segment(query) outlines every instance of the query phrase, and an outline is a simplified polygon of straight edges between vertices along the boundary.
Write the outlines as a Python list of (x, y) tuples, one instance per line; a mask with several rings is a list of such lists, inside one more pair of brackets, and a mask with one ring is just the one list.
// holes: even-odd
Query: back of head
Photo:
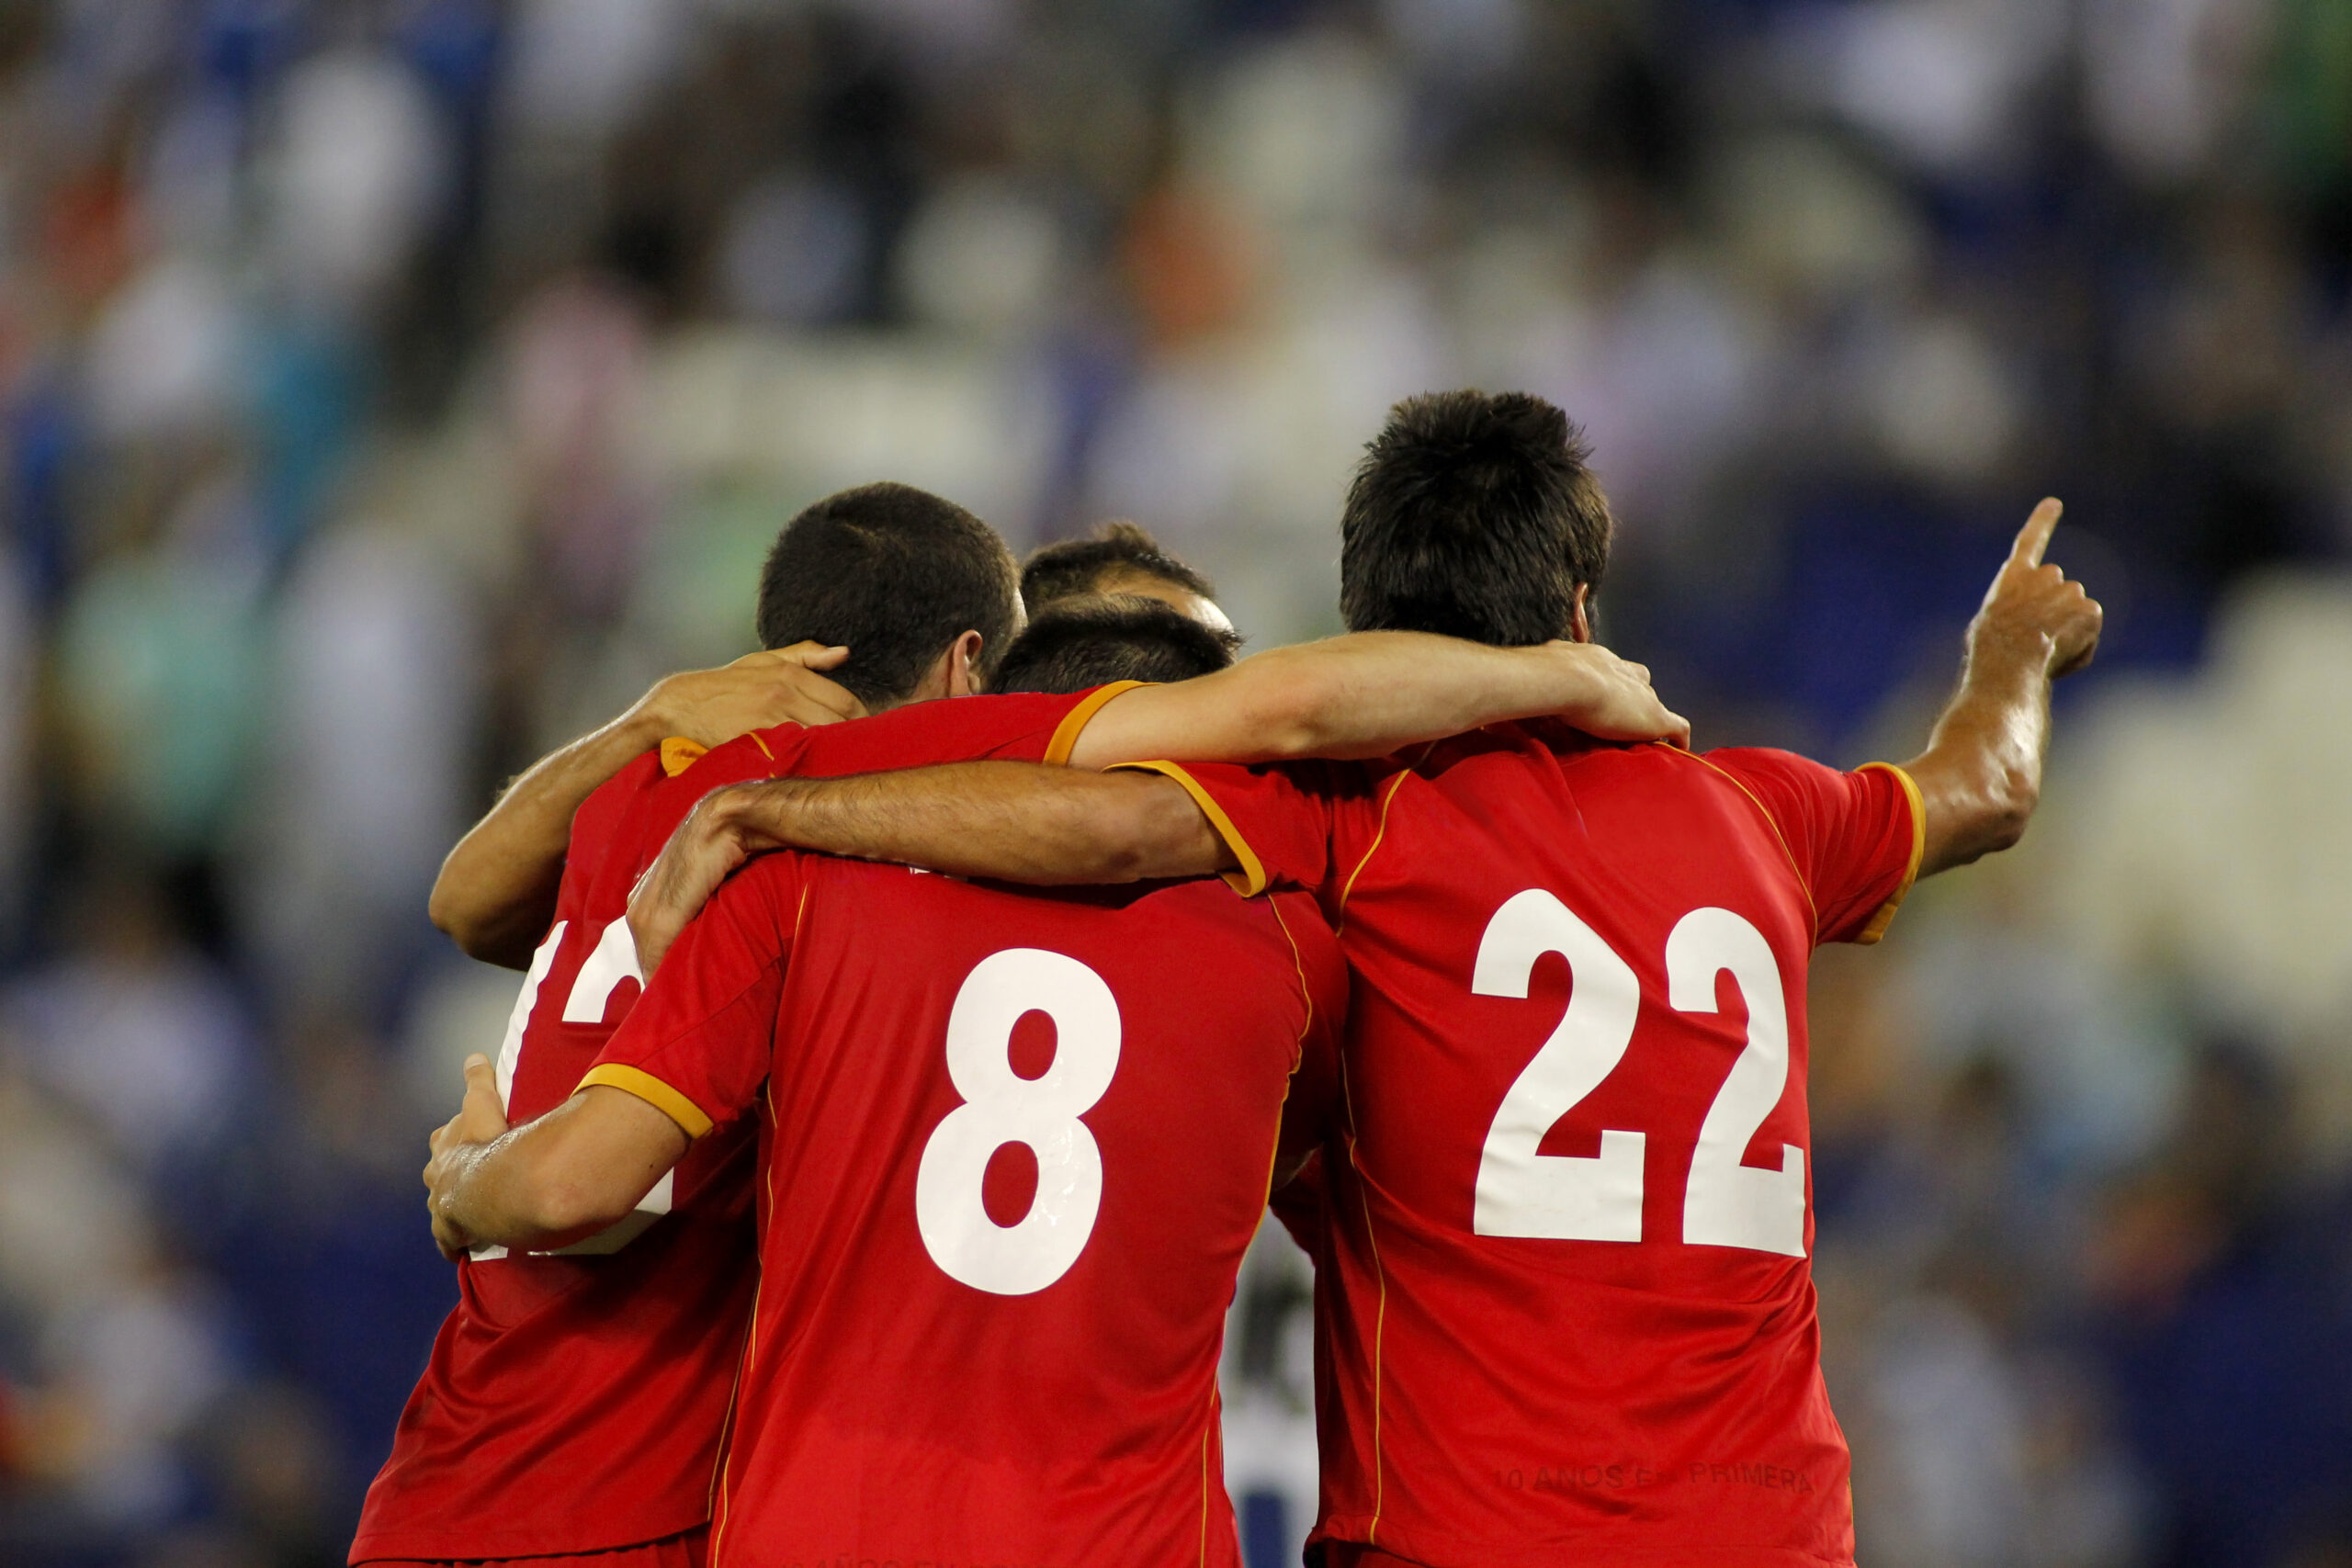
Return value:
[(1176, 682), (1230, 666), (1241, 639), (1233, 631), (1212, 628), (1158, 600), (1133, 596), (1081, 597), (1060, 600), (1033, 620), (1007, 652), (993, 691), (1069, 694), (1119, 681)]
[(1125, 591), (1136, 578), (1150, 579), (1178, 587), (1204, 601), (1215, 601), (1215, 588), (1200, 572), (1161, 548), (1150, 534), (1134, 522), (1120, 520), (1102, 524), (1085, 538), (1060, 541), (1041, 547), (1032, 553), (1021, 570), (1021, 593), (1030, 615), (1036, 615), (1049, 605), (1077, 596)]
[(983, 640), (977, 670), (985, 681), (1003, 655), (1020, 624), (1017, 565), (1001, 538), (986, 524), (952, 502), (906, 485), (884, 481), (838, 492), (810, 505), (786, 525), (767, 559), (761, 584), (756, 626), (763, 648), (777, 649), (808, 639), (851, 649), (847, 662), (829, 674), (873, 710), (895, 705), (910, 697), (936, 660), (967, 630), (978, 631)]
[(1419, 396), (1398, 403), (1353, 478), (1342, 519), (1341, 609), (1350, 630), (1401, 629), (1442, 633), (1498, 646), (1527, 646), (1568, 635), (1577, 585), (1597, 591), (1606, 566), (1612, 527), (1606, 500), (1586, 463), (1589, 453), (1581, 434), (1558, 408), (1531, 394), (1461, 390)]

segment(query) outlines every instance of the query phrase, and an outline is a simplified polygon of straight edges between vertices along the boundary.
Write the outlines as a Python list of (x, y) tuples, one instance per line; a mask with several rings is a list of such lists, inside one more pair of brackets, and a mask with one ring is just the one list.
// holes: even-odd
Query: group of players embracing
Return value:
[(1576, 429), (1538, 398), (1451, 391), (1403, 402), (1367, 450), (1341, 516), (1342, 637), (1245, 659), (1206, 582), (1127, 526), (1015, 563), (991, 530), (951, 502), (892, 483), (832, 495), (784, 528), (759, 583), (761, 655), (662, 682), (629, 713), (526, 773), (445, 864), (433, 912), (469, 952), (528, 970), (498, 1058), (469, 1061), (463, 1111), (432, 1140), (431, 1221), (462, 1285), (368, 1501), (352, 1562), (593, 1560), (606, 1568), (1162, 1568), (1240, 1562), (1221, 1468), (1216, 1365), (1238, 1264), (1270, 1203), (1313, 1259), (1320, 1501), (1311, 1565), (1827, 1568), (1853, 1562), (1848, 1449), (1823, 1392), (1812, 1279), (1804, 995), (1815, 944), (1877, 940), (1913, 881), (2014, 842), (2037, 800), (2052, 681), (2091, 657), (2099, 608), (2041, 556), (2059, 508), (2037, 508), (1969, 628), (1962, 682), (1917, 758), (1843, 773), (1779, 750), (1695, 750), (1645, 674), (1589, 641), (1614, 525)]

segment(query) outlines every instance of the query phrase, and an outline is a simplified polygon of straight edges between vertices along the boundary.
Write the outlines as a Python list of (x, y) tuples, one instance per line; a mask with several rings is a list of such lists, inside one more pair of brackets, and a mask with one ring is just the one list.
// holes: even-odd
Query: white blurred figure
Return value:
[(305, 1000), (367, 998), (401, 964), (423, 931), (423, 908), (438, 862), (463, 826), (468, 803), (464, 792), (481, 682), (481, 639), (471, 599), (424, 545), (382, 526), (362, 524), (325, 536), (305, 558), (289, 585), (277, 624), (276, 699), (269, 772), (258, 793), (245, 889), (251, 921), (277, 970)]
[[(1278, 1222), (1267, 1216), (1245, 1258), (1228, 1322), (1219, 1378), (1226, 1485), (1235, 1504), (1247, 1557), (1253, 1565), (1271, 1543), (1273, 1565), (1296, 1562), (1317, 1515), (1319, 1460), (1315, 1429), (1311, 1265)], [(1278, 1513), (1280, 1541), (1266, 1541)]]
[[(139, 1187), (118, 1150), (153, 1151), (198, 1122), (217, 1126), (222, 1092), (188, 1066), (197, 1053), (152, 1047), (175, 1034), (187, 1044), (188, 1018), (175, 1016), (157, 984), (118, 973), (111, 979), (140, 995), (108, 1003), (69, 967), (51, 986), (31, 981), (9, 999), (7, 1045), (0, 1051), (0, 1308), (29, 1330), (31, 1383), (22, 1390), (22, 1468), (32, 1487), (59, 1495), (78, 1513), (110, 1529), (136, 1529), (164, 1521), (187, 1502), (192, 1483), (175, 1449), (230, 1382), (231, 1370), (219, 1314), (203, 1290), (161, 1265), (152, 1222)], [(84, 1067), (63, 1095), (40, 1086), (30, 1073), (56, 1073), (59, 1043), (44, 1032), (55, 1026), (87, 1031), (70, 1041), (112, 1070)], [(194, 1110), (164, 1102), (174, 1091), (187, 1093)]]
[(2039, 0), (1894, 0), (1871, 6), (1803, 8), (1795, 12), (1781, 41), (1783, 66), (1801, 94), (1838, 112), (1919, 170), (1947, 178), (1966, 179), (2007, 172), (2028, 148), (2026, 102), (2061, 59), (2068, 39), (2066, 8)]
[(1379, 214), (1391, 194), (1404, 152), (1407, 102), (1404, 84), (1383, 54), (1337, 33), (1309, 33), (1263, 45), (1238, 58), (1188, 108), (1184, 157), (1188, 175), (1236, 195), (1256, 220), (1280, 233), (1330, 224), (1359, 227)]
[(127, 284), (107, 305), (93, 330), (86, 351), (85, 393), (94, 424), (101, 434), (116, 441), (201, 436), (219, 430), (233, 413), (241, 321), (224, 282), (209, 266), (194, 259), (167, 254)]
[(111, 1525), (134, 1527), (163, 1522), (187, 1506), (193, 1483), (176, 1447), (231, 1383), (232, 1372), (216, 1309), (194, 1279), (156, 1271), (50, 1323), (40, 1352), (47, 1404), (69, 1405), (66, 1422), (74, 1436), (62, 1455), (73, 1495), (85, 1510)]
[(1917, 1295), (1900, 1301), (1878, 1318), (1866, 1363), (1872, 1442), (1868, 1464), (1858, 1466), (1859, 1557), (1919, 1568), (2009, 1568), (2024, 1560), (2026, 1529), (2025, 1421), (2013, 1374), (1984, 1328), (1957, 1303), (1939, 1295)]
[(2017, 379), (1983, 331), (1961, 315), (1939, 312), (1902, 320), (1880, 339), (1860, 389), (1859, 414), (1896, 466), (1933, 480), (1959, 485), (1988, 479), (2010, 454), (2026, 419), (2025, 398)]
[(274, 247), (282, 279), (295, 300), (336, 317), (364, 310), (378, 300), (405, 262), (447, 194), (452, 153), (448, 130), (415, 74), (392, 56), (339, 51), (314, 57), (295, 69), (286, 82), (268, 168)]
[(2211, 164), (2264, 66), (2269, 8), (2262, 0), (2086, 0), (2082, 28), (2086, 109), (2094, 132), (2126, 170), (2150, 185), (2170, 185), (2193, 177)]
[(944, 184), (925, 202), (899, 245), (899, 262), (904, 292), (919, 317), (954, 331), (1001, 341), (1035, 333), (1046, 323), (1066, 281), (1067, 260), (1057, 219), (1049, 208), (1002, 179), (967, 175)]
[(550, 140), (599, 143), (619, 127), (676, 63), (687, 39), (694, 8), (658, 0), (525, 0), (514, 27), (507, 103), (525, 132)]

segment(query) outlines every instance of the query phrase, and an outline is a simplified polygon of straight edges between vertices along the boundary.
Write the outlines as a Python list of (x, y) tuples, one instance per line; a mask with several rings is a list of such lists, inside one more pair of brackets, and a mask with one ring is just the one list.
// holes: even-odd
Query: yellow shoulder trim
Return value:
[(715, 1122), (681, 1092), (645, 1071), (624, 1064), (607, 1063), (592, 1067), (580, 1082), (581, 1089), (595, 1086), (611, 1087), (644, 1100), (671, 1117), (692, 1138), (698, 1139), (711, 1132)]
[(1219, 804), (1183, 767), (1173, 761), (1159, 760), (1114, 764), (1109, 771), (1150, 771), (1165, 774), (1183, 787), (1238, 860), (1239, 869), (1223, 874), (1226, 881), (1246, 898), (1264, 891), (1269, 880), (1261, 862)]
[(659, 749), (662, 765), (667, 776), (677, 777), (707, 753), (708, 748), (692, 739), (682, 737), (669, 737), (662, 740)]
[(1923, 856), (1926, 828), (1925, 802), (1916, 783), (1902, 767), (1888, 762), (1870, 762), (1856, 772), (1881, 769), (1891, 774), (1900, 785), (1910, 806), (1913, 828), (1913, 840), (1907, 866), (1903, 880), (1893, 895), (1881, 906), (1854, 941), (1863, 946), (1880, 942), (1916, 881)]
[(1058, 766), (1067, 765), (1077, 742), (1087, 726), (1105, 705), (1127, 692), (1148, 683), (1130, 680), (1112, 682), (1093, 690), (1066, 714), (1055, 730), (1043, 759), (1045, 764)]

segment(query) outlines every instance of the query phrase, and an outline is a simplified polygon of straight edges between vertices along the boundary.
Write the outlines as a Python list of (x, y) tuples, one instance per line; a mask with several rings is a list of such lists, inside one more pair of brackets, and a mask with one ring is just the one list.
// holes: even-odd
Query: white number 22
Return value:
[[(940, 1121), (925, 1145), (917, 1172), (916, 1212), (920, 1235), (931, 1257), (947, 1275), (975, 1289), (1002, 1295), (1028, 1295), (1054, 1283), (1075, 1263), (1092, 1233), (1102, 1198), (1103, 1173), (1100, 1147), (1080, 1117), (1106, 1094), (1119, 1064), (1122, 1033), (1119, 1010), (1108, 985), (1090, 967), (1066, 954), (1017, 947), (997, 953), (977, 964), (959, 990), (950, 1014), (945, 1049), (949, 1077), (964, 1102)], [(1038, 1181), (1029, 1212), (1012, 1225), (999, 1225), (983, 1206), (981, 1184), (995, 1151), (1012, 1142), (1025, 1145), (1035, 1156)], [(1014, 1024), (1031, 1010), (1046, 1013), (1057, 1032), (1053, 1062), (1041, 1077), (1024, 1079), (1012, 1068), (1011, 1047)]]
[[(1548, 1130), (1616, 1069), (1631, 1042), (1639, 1008), (1638, 980), (1626, 962), (1550, 892), (1530, 888), (1505, 902), (1487, 924), (1476, 962), (1472, 987), (1476, 994), (1525, 998), (1536, 958), (1556, 952), (1570, 964), (1572, 991), (1564, 1017), (1508, 1091), (1487, 1134), (1476, 1183), (1474, 1231), (1487, 1235), (1633, 1242), (1642, 1239), (1645, 1133), (1604, 1129), (1598, 1156), (1546, 1156), (1538, 1149)], [(1718, 908), (1702, 908), (1681, 918), (1668, 937), (1666, 957), (1670, 1005), (1683, 1012), (1715, 1012), (1717, 976), (1730, 972), (1748, 1007), (1747, 1042), (1702, 1123), (1685, 1192), (1683, 1235), (1685, 1244), (1732, 1247), (1804, 1257), (1804, 1170), (1803, 1150), (1785, 1144), (1780, 1170), (1747, 1167), (1741, 1156), (1785, 1090), (1790, 1061), (1786, 1007), (1777, 963), (1762, 934), (1740, 916)]]

